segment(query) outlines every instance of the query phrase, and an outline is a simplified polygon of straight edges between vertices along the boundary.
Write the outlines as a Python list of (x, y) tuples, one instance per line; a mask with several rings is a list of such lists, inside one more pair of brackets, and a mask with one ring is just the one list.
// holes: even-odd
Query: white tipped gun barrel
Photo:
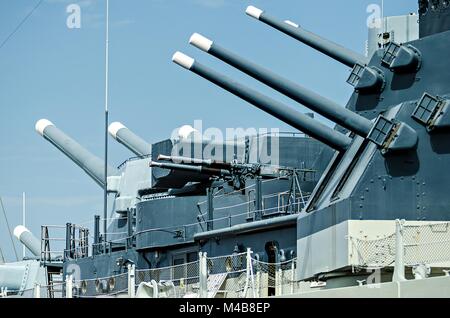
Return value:
[[(191, 36), (189, 43), (232, 66), (290, 98), (318, 113), (339, 125), (364, 137), (371, 131), (372, 125), (371, 121), (332, 101), (291, 81), (280, 76), (269, 70), (241, 57), (199, 34), (196, 33)], [(191, 69), (193, 62), (192, 60), (189, 67), (185, 67)]]
[(134, 133), (120, 122), (114, 122), (109, 125), (108, 130), (109, 134), (116, 140), (138, 156), (145, 156), (151, 154), (151, 150), (152, 146), (143, 139)]
[(274, 28), (299, 41), (348, 66), (352, 68), (356, 64), (366, 65), (369, 61), (367, 57), (339, 45), (329, 40), (323, 38), (302, 28), (297, 24), (289, 20), (284, 21), (271, 16), (264, 11), (253, 6), (249, 6), (246, 10), (246, 14)]
[[(339, 151), (345, 151), (350, 145), (352, 141), (349, 137), (333, 129), (294, 109), (237, 82), (195, 61), (193, 61), (189, 69), (191, 71), (242, 99), (288, 124)], [(184, 54), (177, 52), (173, 58), (175, 63)]]
[[(56, 127), (53, 123), (46, 119), (42, 119), (37, 122), (35, 128), (38, 133), (52, 144), (82, 169), (99, 185), (104, 188), (105, 184), (104, 179), (104, 161), (91, 153), (70, 137)], [(119, 175), (118, 170), (109, 166), (108, 167), (108, 176), (114, 176)]]
[(14, 236), (31, 252), (34, 256), (39, 257), (41, 256), (41, 243), (26, 227), (22, 225), (17, 225), (19, 226), (16, 226), (13, 232)]

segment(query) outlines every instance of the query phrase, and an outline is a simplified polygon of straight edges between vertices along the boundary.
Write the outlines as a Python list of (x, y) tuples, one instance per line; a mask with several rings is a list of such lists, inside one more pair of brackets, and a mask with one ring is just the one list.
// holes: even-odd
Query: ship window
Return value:
[(431, 119), (437, 110), (440, 104), (440, 103), (439, 99), (427, 93), (424, 93), (424, 94), (418, 103), (412, 115), (412, 117), (425, 124), (428, 124)]
[[(289, 209), (289, 207), (292, 207), (292, 204), (288, 206), (288, 205), (290, 201), (290, 192), (284, 192), (278, 194), (278, 213), (283, 213)], [(296, 203), (294, 202), (293, 202), (294, 204)]]
[(394, 127), (394, 123), (386, 118), (382, 116), (379, 116), (374, 126), (370, 132), (367, 138), (379, 146), (381, 146), (384, 144), (390, 133)]
[(355, 64), (349, 77), (347, 80), (347, 83), (353, 86), (356, 86), (360, 79), (364, 71), (364, 69), (365, 67), (359, 64)]
[(183, 258), (175, 258), (173, 261), (173, 266), (181, 265), (185, 263), (185, 259)]
[(385, 50), (384, 54), (382, 58), (382, 62), (385, 64), (390, 66), (392, 62), (396, 57), (400, 48), (400, 45), (396, 43), (392, 42), (390, 42)]
[(185, 263), (185, 257), (183, 254), (183, 257), (178, 257), (173, 259), (173, 265), (172, 280), (178, 280), (184, 278), (182, 277), (186, 277), (185, 274), (185, 266), (181, 266)]
[(198, 253), (196, 252), (189, 252), (191, 253), (187, 253), (187, 261), (188, 263), (197, 261), (198, 259)]

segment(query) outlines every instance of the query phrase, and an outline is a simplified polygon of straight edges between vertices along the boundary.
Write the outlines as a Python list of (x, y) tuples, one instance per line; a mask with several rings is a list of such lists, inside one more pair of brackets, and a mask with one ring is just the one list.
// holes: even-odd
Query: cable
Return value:
[(38, 8), (43, 2), (45, 0), (40, 0), (35, 6), (21, 21), (16, 27), (6, 38), (0, 45), (0, 49), (3, 48), (3, 47), (12, 37), (20, 28), (31, 16)]
[(6, 213), (1, 196), (0, 199), (0, 204), (3, 212), (4, 218), (5, 218), (8, 231), (14, 251), (16, 258), (17, 261), (19, 261), (18, 255), (16, 249), (13, 238), (12, 236), (10, 227)]

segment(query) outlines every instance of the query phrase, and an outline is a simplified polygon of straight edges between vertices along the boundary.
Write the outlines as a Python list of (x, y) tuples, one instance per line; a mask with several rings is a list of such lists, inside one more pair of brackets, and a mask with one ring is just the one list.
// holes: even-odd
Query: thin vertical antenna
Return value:
[(381, 0), (381, 17), (382, 31), (381, 29), (382, 33), (383, 35), (385, 31), (384, 18), (384, 0)]
[(105, 141), (104, 168), (104, 207), (103, 240), (106, 245), (107, 235), (107, 182), (107, 178), (108, 156), (108, 98), (109, 60), (109, 0), (106, 0), (106, 29), (105, 54)]
[[(26, 226), (26, 199), (25, 192), (23, 192), (22, 199), (22, 222), (23, 226)], [(25, 258), (26, 251), (25, 247), (26, 246), (22, 244), (22, 257)]]

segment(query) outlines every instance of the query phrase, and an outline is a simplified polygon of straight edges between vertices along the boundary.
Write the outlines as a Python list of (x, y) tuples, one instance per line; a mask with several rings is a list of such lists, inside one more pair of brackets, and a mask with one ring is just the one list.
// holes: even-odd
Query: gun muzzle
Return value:
[[(365, 118), (338, 104), (272, 72), (225, 49), (208, 39), (199, 34), (195, 33), (191, 37), (189, 42), (198, 48), (214, 56), (254, 78), (316, 112), (357, 134), (366, 138), (372, 127), (372, 122)], [(195, 60), (183, 58), (183, 63), (190, 69)]]
[(41, 243), (26, 227), (22, 225), (19, 225), (14, 229), (13, 233), (16, 238), (31, 252), (34, 256), (39, 257), (41, 256)]
[(116, 140), (138, 156), (143, 156), (151, 154), (151, 148), (152, 146), (143, 139), (134, 133), (120, 122), (114, 122), (109, 125), (108, 130), (109, 134)]
[(364, 56), (321, 37), (300, 27), (299, 25), (290, 21), (283, 21), (271, 16), (264, 11), (253, 6), (249, 6), (246, 10), (246, 14), (274, 28), (299, 41), (346, 65), (352, 68), (356, 64), (367, 65), (369, 62), (368, 58)]
[(345, 151), (350, 145), (352, 140), (345, 135), (332, 129), (329, 127), (320, 123), (312, 118), (250, 88), (243, 85), (201, 64), (180, 52), (176, 52), (172, 59), (174, 62), (187, 69), (248, 102), (297, 129), (305, 133), (339, 151)]

